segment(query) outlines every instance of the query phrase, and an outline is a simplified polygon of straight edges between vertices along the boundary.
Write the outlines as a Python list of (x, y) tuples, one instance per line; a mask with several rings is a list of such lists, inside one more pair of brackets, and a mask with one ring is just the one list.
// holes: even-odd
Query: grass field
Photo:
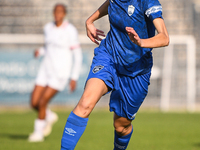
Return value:
[[(129, 146), (126, 150), (200, 150), (200, 114), (176, 113), (168, 113), (164, 114), (159, 112), (139, 112), (136, 118), (133, 122), (134, 128), (134, 133), (130, 142)], [(58, 112), (59, 117), (59, 121), (54, 127), (52, 134), (42, 143), (28, 143), (27, 140), (28, 134), (32, 131), (33, 127), (33, 121), (36, 116), (34, 112), (26, 112), (21, 113), (17, 112), (0, 112), (0, 150), (60, 150), (60, 141), (64, 125), (69, 112)], [(99, 110), (93, 112), (91, 116), (86, 130), (84, 134), (77, 145), (76, 150), (113, 150), (113, 135), (112, 118), (112, 114), (107, 111), (103, 110)]]

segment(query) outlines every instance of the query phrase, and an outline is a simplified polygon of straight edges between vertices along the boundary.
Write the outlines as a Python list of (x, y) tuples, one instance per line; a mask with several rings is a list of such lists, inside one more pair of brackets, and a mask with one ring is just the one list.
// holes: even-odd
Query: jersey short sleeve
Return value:
[(70, 25), (70, 49), (75, 49), (80, 47), (80, 45), (78, 37), (78, 32), (76, 28), (72, 25)]
[(143, 6), (145, 15), (152, 21), (157, 18), (162, 18), (162, 7), (159, 1), (157, 0), (144, 0)]

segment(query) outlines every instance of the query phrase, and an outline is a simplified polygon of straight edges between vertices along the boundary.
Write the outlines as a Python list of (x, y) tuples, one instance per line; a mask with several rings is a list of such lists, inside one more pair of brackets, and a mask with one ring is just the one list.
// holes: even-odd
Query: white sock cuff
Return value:
[(46, 115), (51, 114), (53, 112), (48, 108), (46, 108)]
[(37, 131), (42, 132), (44, 128), (46, 125), (46, 121), (43, 119), (36, 119), (35, 122), (35, 131)]

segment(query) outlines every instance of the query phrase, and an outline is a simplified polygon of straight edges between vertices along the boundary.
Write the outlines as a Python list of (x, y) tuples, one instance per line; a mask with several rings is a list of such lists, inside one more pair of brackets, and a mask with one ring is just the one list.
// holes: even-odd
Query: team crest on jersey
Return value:
[(135, 10), (135, 7), (133, 5), (129, 5), (128, 8), (128, 15), (131, 16), (132, 16)]
[(105, 67), (101, 65), (97, 65), (99, 66), (95, 66), (92, 71), (94, 74), (103, 69)]

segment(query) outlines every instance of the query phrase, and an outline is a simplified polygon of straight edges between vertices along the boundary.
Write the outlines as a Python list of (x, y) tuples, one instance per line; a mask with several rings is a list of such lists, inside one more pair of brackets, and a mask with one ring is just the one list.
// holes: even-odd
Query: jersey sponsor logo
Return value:
[(100, 65), (96, 66), (95, 66), (92, 71), (94, 74), (98, 72), (104, 68), (104, 66)]
[(133, 5), (129, 5), (128, 8), (128, 15), (131, 16), (132, 16), (135, 10), (135, 7)]
[(160, 11), (162, 12), (162, 6), (154, 6), (150, 8), (144, 13), (147, 15), (148, 18), (151, 14), (156, 13)]
[(72, 136), (75, 136), (76, 131), (75, 131), (71, 128), (65, 128), (65, 133)]

